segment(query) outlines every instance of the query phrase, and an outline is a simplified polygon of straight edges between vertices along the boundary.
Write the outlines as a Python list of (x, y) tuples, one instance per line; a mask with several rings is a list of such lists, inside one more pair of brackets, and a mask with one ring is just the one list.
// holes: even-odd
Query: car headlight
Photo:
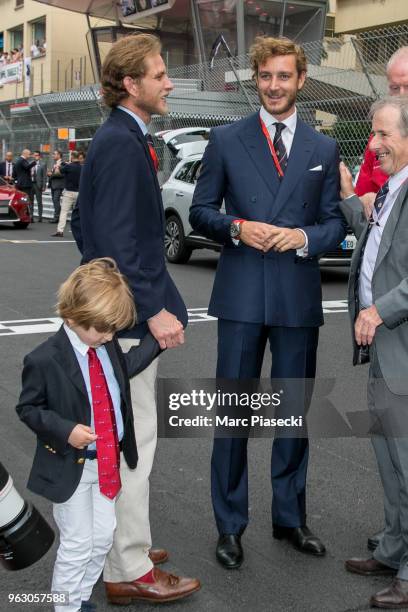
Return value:
[(29, 198), (27, 196), (23, 196), (20, 198), (20, 202), (27, 203), (29, 202)]

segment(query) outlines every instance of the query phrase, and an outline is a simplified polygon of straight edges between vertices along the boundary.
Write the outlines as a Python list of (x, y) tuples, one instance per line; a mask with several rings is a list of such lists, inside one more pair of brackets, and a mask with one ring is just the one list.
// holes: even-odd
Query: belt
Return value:
[[(86, 450), (85, 453), (84, 457), (79, 458), (77, 461), (79, 463), (83, 463), (85, 459), (92, 460), (98, 459), (97, 458), (97, 450)], [(122, 441), (120, 441), (119, 444), (120, 452), (122, 452)]]
[(97, 450), (87, 450), (85, 453), (85, 459), (93, 460), (97, 459)]

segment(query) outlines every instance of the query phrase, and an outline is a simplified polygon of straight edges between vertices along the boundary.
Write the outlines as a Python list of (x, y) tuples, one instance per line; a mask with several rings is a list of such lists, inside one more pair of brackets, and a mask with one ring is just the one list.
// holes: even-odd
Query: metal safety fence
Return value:
[[(308, 60), (308, 79), (298, 98), (297, 108), (300, 116), (318, 130), (330, 135), (338, 141), (342, 157), (350, 167), (358, 167), (371, 128), (367, 118), (369, 108), (373, 101), (388, 92), (385, 72), (388, 59), (400, 47), (408, 44), (408, 23), (402, 25), (351, 35), (344, 35), (303, 44)], [(164, 117), (154, 117), (149, 129), (153, 133), (161, 130), (200, 126), (207, 127), (234, 122), (260, 107), (252, 77), (248, 55), (236, 57), (222, 57), (222, 49), (211, 70), (208, 64), (181, 66), (168, 71), (176, 87), (169, 97), (169, 114)], [(77, 148), (86, 150), (87, 144), (108, 113), (100, 98), (98, 84), (61, 92), (51, 93), (18, 100), (29, 103), (29, 109), (18, 115), (10, 112), (10, 103), (0, 103), (0, 140), (3, 149), (10, 149), (17, 153), (26, 146), (32, 149), (68, 149), (68, 141), (58, 140), (57, 127), (74, 128)], [(162, 165), (161, 181), (167, 177), (175, 162), (169, 160), (167, 151), (159, 142), (158, 152)]]

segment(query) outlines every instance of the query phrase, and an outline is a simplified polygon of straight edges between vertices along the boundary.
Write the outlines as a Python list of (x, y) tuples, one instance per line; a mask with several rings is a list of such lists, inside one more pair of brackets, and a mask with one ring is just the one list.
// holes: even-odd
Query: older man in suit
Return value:
[(37, 162), (33, 159), (31, 159), (31, 151), (28, 149), (24, 149), (19, 157), (18, 157), (14, 166), (13, 175), (15, 182), (17, 188), (26, 193), (29, 199), (29, 203), (31, 219), (31, 222), (34, 222), (33, 209), (33, 188), (31, 175), (31, 171)]
[[(273, 357), (271, 377), (280, 379), (314, 380), (319, 327), (323, 322), (318, 254), (335, 247), (345, 237), (344, 224), (338, 206), (339, 189), (338, 150), (335, 141), (317, 132), (300, 120), (295, 107), (296, 96), (306, 79), (306, 56), (300, 47), (288, 39), (257, 38), (251, 49), (251, 61), (262, 109), (237, 123), (213, 129), (204, 157), (189, 219), (194, 229), (224, 245), (217, 270), (209, 311), (218, 318), (218, 352), (217, 377), (227, 379), (259, 378), (266, 344), (268, 339)], [(243, 560), (241, 537), (248, 521), (247, 438), (215, 438), (212, 459), (212, 497), (219, 538), (216, 553), (218, 561), (226, 568), (238, 568)], [(273, 496), (272, 518), (274, 538), (288, 539), (298, 550), (316, 555), (323, 555), (326, 547), (306, 526), (305, 488), (308, 457), (308, 441), (306, 437), (279, 437), (274, 440), (271, 465)], [(286, 384), (286, 402), (291, 404), (294, 414), (303, 414), (308, 402), (308, 384)], [(224, 199), (226, 214), (219, 212)]]
[(38, 215), (38, 222), (42, 223), (43, 205), (42, 198), (44, 192), (46, 188), (47, 180), (47, 169), (46, 165), (42, 161), (41, 156), (41, 152), (37, 150), (38, 151), (34, 151), (33, 156), (36, 162), (35, 166), (32, 167), (31, 172), (32, 181), (33, 189), (33, 194), (37, 201)]
[(370, 359), (368, 405), (374, 423), (372, 441), (384, 491), (385, 531), (371, 559), (351, 559), (346, 562), (346, 570), (366, 576), (396, 575), (391, 585), (372, 596), (371, 606), (383, 608), (408, 608), (408, 322), (408, 99), (404, 97), (388, 97), (375, 103), (371, 109), (373, 136), (370, 146), (377, 156), (384, 172), (390, 177), (376, 195), (372, 217), (367, 221), (360, 201), (354, 193), (350, 174), (345, 166), (341, 164), (342, 211), (355, 232), (358, 239), (351, 266), (349, 286), (349, 306), (355, 355), (355, 362)]
[(13, 177), (14, 169), (13, 153), (11, 151), (7, 151), (4, 161), (0, 163), (0, 177), (4, 179), (8, 183), (12, 184), (14, 181)]

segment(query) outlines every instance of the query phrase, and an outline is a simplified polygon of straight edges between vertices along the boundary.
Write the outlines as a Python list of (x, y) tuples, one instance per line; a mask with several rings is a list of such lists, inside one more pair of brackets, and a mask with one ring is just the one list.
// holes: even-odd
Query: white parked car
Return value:
[[(194, 189), (200, 173), (202, 157), (207, 144), (210, 128), (197, 127), (199, 128), (185, 128), (178, 130), (160, 132), (155, 135), (163, 140), (180, 161), (162, 187), (162, 195), (166, 222), (165, 241), (165, 251), (167, 260), (172, 263), (187, 263), (194, 249), (205, 248), (221, 252), (222, 245), (199, 234), (193, 230), (188, 220), (190, 207), (192, 203)], [(356, 243), (356, 239), (350, 228), (346, 237), (338, 247), (332, 251), (321, 256), (319, 262), (321, 266), (349, 266)], [(225, 211), (224, 204), (220, 212)]]

